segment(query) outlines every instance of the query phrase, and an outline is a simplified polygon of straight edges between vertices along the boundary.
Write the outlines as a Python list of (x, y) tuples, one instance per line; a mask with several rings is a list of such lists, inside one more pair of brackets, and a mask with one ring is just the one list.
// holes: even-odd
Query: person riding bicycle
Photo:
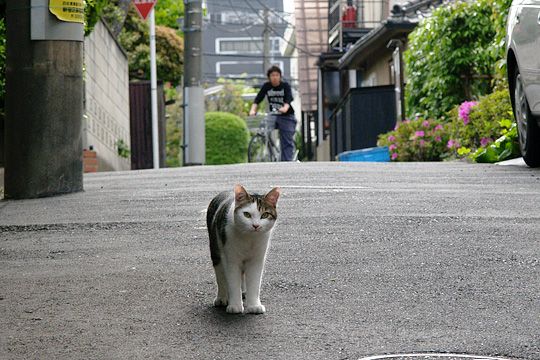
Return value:
[(258, 105), (266, 95), (269, 105), (269, 109), (271, 113), (279, 113), (276, 117), (276, 127), (279, 131), (280, 135), (281, 157), (281, 161), (293, 161), (295, 146), (294, 138), (296, 126), (296, 119), (294, 115), (294, 110), (291, 105), (293, 98), (290, 85), (286, 82), (282, 81), (282, 74), (281, 69), (277, 66), (271, 66), (267, 72), (268, 82), (264, 83), (262, 87), (258, 93), (250, 110), (249, 115), (254, 116), (257, 112)]

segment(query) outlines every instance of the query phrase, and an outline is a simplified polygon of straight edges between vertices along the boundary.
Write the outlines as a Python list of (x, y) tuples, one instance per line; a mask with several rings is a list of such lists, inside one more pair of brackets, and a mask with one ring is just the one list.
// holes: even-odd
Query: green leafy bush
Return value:
[(496, 33), (493, 17), (492, 0), (480, 0), (472, 2), (456, 2), (437, 8), (430, 17), (425, 19), (409, 36), (409, 46), (404, 55), (408, 80), (405, 93), (408, 114), (422, 113), (427, 117), (441, 117), (456, 104), (490, 92), (497, 52), (491, 46)]
[(205, 114), (206, 124), (206, 165), (212, 165), (242, 163), (247, 162), (247, 154), (249, 138), (249, 133), (245, 122), (239, 117), (233, 114), (222, 112), (209, 112)]
[(510, 99), (508, 94), (508, 90), (501, 90), (483, 97), (477, 102), (465, 102), (453, 109), (449, 114), (452, 148), (458, 157), (463, 157), (475, 152), (478, 148), (485, 147), (494, 142), (494, 140), (505, 134), (511, 128), (513, 121), (513, 114)]
[(492, 0), (493, 13), (491, 18), (495, 28), (496, 34), (489, 48), (493, 58), (497, 60), (495, 64), (494, 74), (495, 78), (494, 79), (497, 87), (501, 87), (507, 86), (506, 69), (506, 27), (507, 19), (512, 0)]
[(108, 0), (85, 0), (85, 25), (84, 23), (85, 31), (85, 36), (88, 36), (93, 30), (95, 25), (99, 19), (104, 9), (108, 2)]
[(502, 132), (504, 134), (493, 143), (477, 150), (471, 157), (474, 161), (482, 163), (493, 163), (509, 159), (515, 158), (520, 156), (520, 151), (518, 139), (517, 124), (513, 123), (509, 130), (503, 129)]
[(397, 124), (394, 130), (385, 134), (379, 135), (378, 146), (388, 146), (391, 156), (391, 161), (440, 161), (446, 157), (448, 152), (447, 146), (449, 139), (447, 126), (439, 121), (433, 120), (416, 119), (411, 121), (407, 120)]

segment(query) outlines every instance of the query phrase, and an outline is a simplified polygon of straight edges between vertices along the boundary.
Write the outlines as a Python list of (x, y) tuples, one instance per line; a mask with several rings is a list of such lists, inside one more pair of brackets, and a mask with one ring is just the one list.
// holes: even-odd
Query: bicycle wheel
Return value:
[(281, 161), (280, 144), (279, 139), (274, 140), (271, 136), (269, 139), (268, 146), (268, 151), (269, 157), (268, 155), (269, 160), (267, 161), (277, 162)]
[(255, 134), (251, 139), (248, 148), (248, 162), (266, 162), (271, 161), (271, 154), (269, 153), (268, 148), (265, 137), (261, 134)]

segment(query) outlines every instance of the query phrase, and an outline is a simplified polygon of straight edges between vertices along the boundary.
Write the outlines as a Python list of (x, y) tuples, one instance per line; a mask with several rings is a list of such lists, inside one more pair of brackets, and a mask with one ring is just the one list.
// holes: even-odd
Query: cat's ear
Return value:
[(243, 186), (239, 184), (236, 184), (234, 188), (235, 198), (235, 202), (237, 203), (241, 203), (245, 201), (249, 198), (249, 195)]
[(275, 187), (277, 188), (274, 188), (269, 192), (265, 195), (265, 200), (273, 206), (276, 207), (278, 199), (281, 193), (281, 189), (279, 187)]

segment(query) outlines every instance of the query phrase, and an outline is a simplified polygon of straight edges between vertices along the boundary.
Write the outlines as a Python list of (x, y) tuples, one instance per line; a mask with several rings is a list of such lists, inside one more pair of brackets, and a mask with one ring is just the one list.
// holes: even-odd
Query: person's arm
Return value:
[(257, 112), (258, 106), (258, 104), (254, 102), (251, 107), (251, 108), (249, 112), (249, 116), (255, 116)]
[(249, 115), (252, 116), (256, 115), (258, 107), (258, 104), (263, 100), (265, 95), (266, 95), (267, 89), (267, 84), (265, 83), (261, 88), (258, 93), (252, 105), (250, 110)]
[(278, 111), (284, 114), (288, 111), (290, 107), (290, 103), (293, 101), (292, 92), (292, 91), (289, 84), (287, 83), (283, 83), (284, 91), (284, 105)]
[(283, 107), (281, 107), (278, 111), (283, 114), (286, 114), (290, 107), (291, 106), (287, 103), (284, 103)]

